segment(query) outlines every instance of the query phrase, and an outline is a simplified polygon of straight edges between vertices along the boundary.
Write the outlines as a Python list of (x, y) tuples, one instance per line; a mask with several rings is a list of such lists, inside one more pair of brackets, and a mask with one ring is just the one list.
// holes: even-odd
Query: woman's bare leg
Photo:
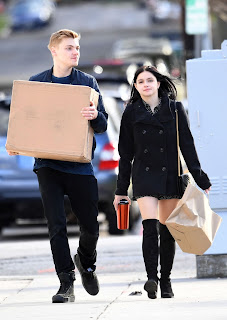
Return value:
[(141, 214), (143, 220), (150, 219), (158, 219), (158, 201), (156, 198), (152, 197), (144, 197), (137, 199), (137, 201)]
[(159, 214), (159, 221), (163, 224), (165, 224), (165, 222), (171, 213), (175, 208), (177, 205), (179, 201), (179, 199), (166, 199), (164, 200), (160, 200), (158, 205), (159, 209), (158, 208)]

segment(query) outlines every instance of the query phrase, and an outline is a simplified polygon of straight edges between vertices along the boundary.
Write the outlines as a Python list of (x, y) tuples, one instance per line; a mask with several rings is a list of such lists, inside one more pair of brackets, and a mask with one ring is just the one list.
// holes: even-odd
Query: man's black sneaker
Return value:
[(87, 292), (91, 295), (97, 295), (99, 291), (99, 284), (98, 279), (95, 272), (92, 268), (84, 269), (84, 268), (81, 263), (80, 259), (79, 254), (77, 254), (74, 256), (74, 260), (77, 268), (80, 273), (83, 286)]
[(52, 298), (52, 303), (57, 303), (74, 302), (75, 300), (74, 290), (74, 286), (73, 282), (75, 281), (75, 275), (74, 271), (72, 271), (68, 273), (61, 273), (58, 275), (60, 282), (60, 287), (57, 293)]

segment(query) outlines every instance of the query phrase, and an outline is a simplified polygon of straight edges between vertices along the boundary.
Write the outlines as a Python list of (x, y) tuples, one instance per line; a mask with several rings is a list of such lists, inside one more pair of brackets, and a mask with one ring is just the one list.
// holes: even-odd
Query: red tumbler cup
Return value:
[(129, 202), (125, 199), (121, 199), (118, 205), (117, 214), (117, 225), (118, 229), (123, 230), (128, 229), (129, 227)]

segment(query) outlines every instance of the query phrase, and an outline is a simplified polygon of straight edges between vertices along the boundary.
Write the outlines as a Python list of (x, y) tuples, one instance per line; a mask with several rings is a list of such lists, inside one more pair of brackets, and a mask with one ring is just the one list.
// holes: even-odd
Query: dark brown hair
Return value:
[(135, 73), (132, 85), (131, 93), (129, 101), (131, 103), (137, 101), (140, 97), (140, 95), (134, 85), (140, 73), (147, 71), (153, 74), (156, 78), (159, 83), (160, 81), (160, 86), (158, 90), (159, 94), (160, 97), (164, 94), (168, 96), (171, 99), (175, 100), (177, 95), (177, 90), (172, 80), (167, 76), (162, 74), (153, 66), (141, 66), (143, 67), (139, 67)]

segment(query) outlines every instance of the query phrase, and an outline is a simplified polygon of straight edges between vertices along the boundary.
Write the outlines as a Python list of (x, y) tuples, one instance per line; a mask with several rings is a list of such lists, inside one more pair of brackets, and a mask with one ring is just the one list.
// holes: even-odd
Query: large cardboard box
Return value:
[(11, 103), (6, 148), (8, 150), (23, 155), (42, 158), (80, 162), (90, 162), (91, 158), (93, 138), (94, 133), (89, 121), (84, 118), (81, 113), (82, 108), (90, 105), (90, 100), (94, 101), (97, 107), (99, 94), (93, 89), (87, 86), (69, 85), (27, 81), (15, 80), (13, 86), (12, 99)]

